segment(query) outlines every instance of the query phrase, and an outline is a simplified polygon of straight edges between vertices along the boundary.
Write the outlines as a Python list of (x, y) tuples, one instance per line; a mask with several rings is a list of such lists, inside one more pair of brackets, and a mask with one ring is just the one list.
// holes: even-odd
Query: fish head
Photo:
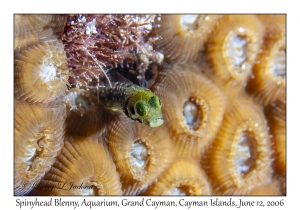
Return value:
[(131, 97), (128, 102), (127, 107), (126, 113), (131, 119), (136, 120), (143, 124), (145, 124), (151, 127), (157, 127), (163, 124), (163, 120), (162, 111), (161, 109), (162, 105), (160, 99), (154, 94), (149, 90), (145, 91), (141, 91), (134, 95), (134, 97)]

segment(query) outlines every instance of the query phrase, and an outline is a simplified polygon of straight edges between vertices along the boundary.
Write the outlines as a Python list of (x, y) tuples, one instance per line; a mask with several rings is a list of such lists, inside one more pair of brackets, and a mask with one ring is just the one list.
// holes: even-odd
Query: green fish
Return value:
[(115, 82), (110, 85), (112, 86), (99, 87), (98, 91), (99, 99), (110, 109), (115, 111), (122, 110), (128, 117), (141, 123), (147, 125), (151, 127), (157, 127), (163, 124), (163, 120), (161, 108), (162, 106), (160, 99), (150, 90), (146, 88), (135, 85), (136, 84), (121, 82)]

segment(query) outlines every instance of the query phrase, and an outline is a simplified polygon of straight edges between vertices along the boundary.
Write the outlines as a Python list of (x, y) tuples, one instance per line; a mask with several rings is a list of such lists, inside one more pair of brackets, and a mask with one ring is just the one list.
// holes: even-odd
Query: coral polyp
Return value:
[(128, 183), (138, 183), (140, 191), (141, 190), (153, 182), (156, 178), (171, 162), (174, 154), (170, 150), (172, 147), (171, 140), (165, 127), (161, 126), (155, 129), (135, 122), (131, 122), (124, 116), (119, 116), (116, 122), (112, 122), (107, 136), (108, 146), (113, 155), (115, 163), (120, 174), (121, 180), (123, 183), (123, 189), (125, 192), (128, 187)]
[(280, 175), (283, 179), (286, 175), (286, 150), (283, 148), (286, 148), (286, 104), (285, 100), (279, 100), (270, 105), (265, 108), (265, 113), (268, 120), (268, 123), (270, 127), (270, 132), (272, 136), (271, 141), (272, 139), (273, 145), (274, 153), (274, 161), (275, 175)]
[(286, 94), (286, 44), (285, 40), (286, 40), (285, 28), (281, 25), (274, 21), (275, 22), (269, 22), (268, 28), (264, 38), (264, 42), (261, 48), (262, 52), (258, 55), (257, 62), (253, 69), (253, 76), (250, 80), (247, 86), (247, 91), (260, 103), (266, 106), (271, 104), (278, 99), (282, 99), (286, 97), (285, 92)]
[(64, 135), (65, 109), (64, 103), (54, 102), (48, 104), (30, 103), (23, 101), (15, 101), (15, 138), (14, 147), (15, 151), (14, 155), (15, 159), (14, 179), (15, 195), (22, 195), (27, 193), (37, 185), (41, 179), (50, 169), (56, 158), (63, 146)]
[(267, 184), (258, 186), (253, 188), (249, 194), (249, 195), (264, 196), (271, 196), (275, 195), (278, 196), (282, 194), (280, 184), (277, 180), (272, 180), (272, 182)]
[(164, 14), (50, 14), (45, 15), (17, 14), (14, 18), (14, 195), (46, 195), (54, 196), (71, 195), (142, 195), (286, 195), (286, 146), (287, 142), (286, 133), (286, 15)]
[(209, 74), (211, 79), (217, 84), (221, 83), (224, 88), (228, 89), (229, 94), (239, 92), (244, 89), (251, 74), (251, 70), (261, 45), (264, 29), (258, 18), (254, 15), (224, 15), (219, 21), (214, 30), (207, 44), (207, 55), (212, 66), (212, 72)]
[(175, 145), (175, 148), (178, 154), (187, 157), (200, 158), (200, 156), (213, 139), (218, 129), (223, 117), (224, 107), (226, 102), (218, 88), (201, 74), (199, 69), (193, 64), (187, 64), (183, 65), (178, 65), (170, 66), (160, 73), (158, 77), (157, 82), (152, 88), (157, 95), (161, 98), (162, 103), (164, 106), (162, 107), (165, 123)]
[(67, 19), (67, 15), (23, 15), (15, 15), (14, 20), (14, 34), (15, 38), (14, 47), (15, 52), (22, 50), (28, 46), (40, 42), (44, 42), (50, 39), (54, 40), (59, 37), (62, 33), (64, 29)]
[(211, 195), (211, 188), (207, 178), (204, 172), (200, 167), (197, 161), (184, 159), (179, 159), (174, 161), (172, 165), (162, 174), (159, 177), (154, 183), (143, 195)]
[(21, 100), (25, 100), (29, 102), (48, 102), (60, 96), (65, 94), (66, 84), (68, 80), (69, 74), (66, 55), (62, 43), (56, 40), (39, 43), (32, 45), (20, 52), (15, 54), (14, 64), (15, 66), (14, 76), (15, 82), (15, 98)]
[(162, 15), (160, 20), (156, 22), (161, 25), (156, 29), (156, 33), (161, 37), (156, 43), (155, 41), (155, 46), (157, 49), (165, 54), (165, 60), (168, 62), (176, 62), (185, 63), (189, 61), (195, 61), (199, 50), (203, 49), (203, 45), (211, 31), (217, 22), (219, 15), (205, 15), (195, 14), (193, 15)]
[(105, 108), (101, 106), (101, 105), (96, 96), (86, 90), (78, 89), (71, 89), (66, 92), (65, 99), (67, 107), (67, 125), (66, 132), (70, 135), (89, 136), (89, 135), (101, 132), (104, 133), (106, 130), (106, 123), (107, 117)]
[(215, 194), (222, 195), (246, 195), (254, 187), (269, 183), (271, 179), (272, 170), (271, 165), (271, 143), (266, 123), (263, 117), (262, 111), (255, 107), (248, 106), (252, 102), (241, 99), (238, 101), (233, 101), (228, 107), (224, 114), (224, 119), (216, 138), (203, 160), (203, 163), (211, 180)]
[(121, 195), (121, 185), (118, 174), (106, 147), (103, 143), (101, 138), (97, 134), (86, 137), (80, 137), (78, 136), (70, 137), (65, 141), (65, 145), (53, 166), (40, 183), (32, 193), (36, 193), (46, 195)]

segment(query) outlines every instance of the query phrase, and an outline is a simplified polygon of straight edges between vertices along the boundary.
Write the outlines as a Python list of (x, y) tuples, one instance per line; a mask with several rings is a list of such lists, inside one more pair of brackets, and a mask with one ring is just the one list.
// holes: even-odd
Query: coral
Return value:
[(216, 86), (209, 81), (199, 72), (197, 74), (198, 68), (193, 64), (182, 64), (168, 67), (161, 71), (156, 81), (156, 83), (152, 88), (155, 94), (159, 96), (163, 105), (162, 107), (165, 123), (172, 138), (178, 155), (186, 157), (200, 158), (200, 156), (213, 139), (222, 121), (224, 109), (226, 103), (221, 93)]
[(268, 28), (273, 27), (274, 27), (274, 24), (277, 25), (276, 27), (280, 26), (283, 30), (285, 30), (286, 22), (286, 15), (284, 14), (276, 14), (260, 15), (260, 14), (256, 16), (261, 20), (261, 21), (264, 25), (264, 26)]
[(220, 15), (205, 15), (196, 14), (192, 15), (162, 15), (156, 22), (161, 25), (155, 29), (156, 33), (160, 36), (159, 40), (155, 42), (155, 48), (164, 53), (166, 62), (172, 62), (185, 63), (189, 61), (195, 61), (197, 57), (197, 53), (203, 48), (203, 45), (218, 19)]
[(66, 92), (65, 100), (67, 105), (67, 121), (66, 119), (67, 128), (66, 130), (69, 135), (73, 135), (88, 136), (100, 132), (104, 133), (106, 130), (106, 126), (107, 116), (106, 111), (102, 104), (99, 101), (93, 94), (86, 90), (78, 89), (71, 89)]
[(67, 17), (66, 15), (15, 15), (14, 18), (14, 48), (15, 52), (19, 52), (24, 49), (33, 44), (37, 44), (39, 42), (44, 42), (51, 39), (54, 40), (59, 38), (64, 29)]
[(211, 64), (212, 71), (208, 72), (209, 77), (217, 84), (219, 84), (230, 95), (238, 93), (244, 89), (251, 74), (251, 70), (259, 50), (262, 40), (264, 29), (258, 18), (254, 15), (224, 15), (219, 21), (213, 31), (207, 44), (207, 48), (206, 50), (208, 59)]
[(267, 32), (265, 33), (263, 45), (261, 47), (261, 52), (258, 56), (257, 61), (253, 68), (253, 75), (250, 80), (247, 86), (247, 90), (257, 101), (265, 106), (269, 105), (274, 102), (278, 99), (282, 99), (286, 97), (286, 45), (286, 41), (285, 28), (281, 25), (276, 22), (275, 23), (276, 19), (272, 20), (267, 27)]
[(65, 105), (58, 101), (47, 104), (31, 103), (15, 100), (14, 133), (15, 137), (14, 142), (14, 156), (15, 160), (14, 177), (14, 191), (15, 195), (22, 195), (27, 193), (38, 184), (41, 179), (49, 170), (63, 146), (64, 134), (64, 125), (66, 112), (65, 111)]
[(250, 195), (263, 196), (261, 195), (268, 196), (277, 196), (282, 194), (281, 192), (280, 183), (276, 180), (272, 180), (272, 182), (264, 185), (258, 186), (253, 188), (249, 194)]
[(130, 121), (126, 116), (122, 115), (116, 118), (110, 124), (107, 137), (108, 146), (113, 155), (115, 163), (120, 174), (121, 179), (124, 191), (128, 191), (129, 184), (137, 183), (138, 188), (135, 191), (141, 190), (153, 182), (156, 178), (170, 163), (174, 155), (171, 148), (172, 148), (171, 140), (165, 127), (161, 126), (156, 128), (152, 128), (139, 123)]
[(270, 127), (270, 132), (272, 136), (271, 139), (274, 144), (273, 143), (274, 155), (274, 164), (275, 174), (280, 176), (284, 178), (286, 175), (286, 104), (285, 100), (279, 100), (270, 105), (265, 108), (265, 113), (268, 120), (268, 124)]
[(39, 184), (35, 188), (31, 195), (121, 195), (121, 185), (116, 168), (106, 147), (103, 143), (101, 137), (100, 139), (97, 134), (86, 137), (73, 136), (75, 137), (68, 137), (60, 154), (50, 170)]
[(20, 52), (15, 54), (14, 63), (15, 68), (14, 73), (14, 88), (15, 98), (21, 100), (25, 100), (29, 102), (48, 102), (56, 98), (61, 95), (65, 94), (67, 80), (69, 75), (66, 55), (61, 41), (55, 40), (50, 40), (52, 41), (43, 42), (31, 45)]
[(262, 111), (251, 104), (251, 101), (240, 98), (237, 100), (232, 100), (224, 114), (224, 119), (216, 138), (203, 160), (203, 163), (213, 186), (214, 193), (220, 195), (246, 195), (254, 187), (269, 183), (271, 179), (272, 170), (271, 165), (271, 142), (269, 136), (267, 125), (264, 119)]
[(172, 164), (154, 183), (143, 195), (211, 195), (211, 188), (207, 178), (204, 172), (200, 167), (200, 165), (197, 161), (184, 159), (176, 159)]
[[(286, 195), (286, 59), (286, 15), (127, 15), (91, 14), (86, 15), (15, 15), (14, 24), (14, 84), (15, 121), (14, 152), (14, 195), (245, 195)], [(122, 113), (106, 110), (99, 97), (98, 86), (109, 86), (113, 82), (120, 82), (112, 72), (117, 72), (126, 77), (122, 82), (129, 80), (138, 85), (149, 88), (160, 97), (164, 122), (162, 126), (154, 128), (133, 121)]]

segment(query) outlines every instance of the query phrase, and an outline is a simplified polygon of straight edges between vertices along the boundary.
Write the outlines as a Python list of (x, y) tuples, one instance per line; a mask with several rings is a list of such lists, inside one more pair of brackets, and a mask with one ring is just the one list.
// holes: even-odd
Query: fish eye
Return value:
[(152, 96), (149, 100), (148, 103), (149, 101), (150, 106), (156, 108), (157, 107), (161, 107), (161, 103), (160, 99), (156, 96)]
[(137, 113), (141, 116), (143, 116), (147, 113), (146, 112), (145, 106), (143, 102), (138, 102), (136, 105), (136, 109)]
[(135, 111), (133, 106), (130, 106), (129, 109), (132, 115), (135, 115)]
[(158, 99), (160, 107), (162, 105), (161, 102), (161, 101), (162, 100)]

